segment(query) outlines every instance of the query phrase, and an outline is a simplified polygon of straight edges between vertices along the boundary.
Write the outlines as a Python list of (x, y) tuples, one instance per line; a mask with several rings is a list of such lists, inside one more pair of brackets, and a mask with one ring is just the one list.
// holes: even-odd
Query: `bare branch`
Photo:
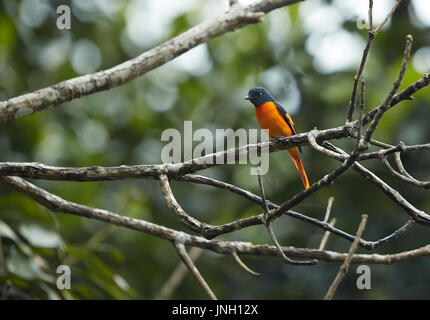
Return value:
[(303, 261), (299, 261), (293, 260), (286, 256), (280, 245), (278, 240), (271, 227), (271, 222), (268, 218), (270, 213), (266, 202), (266, 198), (262, 178), (259, 169), (258, 172), (258, 181), (264, 205), (263, 223), (267, 230), (271, 239), (275, 245), (278, 249), (280, 255), (285, 263), (289, 264), (298, 265), (313, 265), (317, 264), (318, 260)]
[[(418, 223), (426, 226), (430, 226), (430, 215), (429, 215), (423, 211), (418, 209), (408, 202), (398, 191), (391, 187), (381, 179), (372, 172), (361, 165), (356, 161), (352, 166), (353, 170), (354, 170), (371, 182), (376, 186), (398, 205), (402, 208)], [(326, 145), (342, 154), (347, 155), (344, 151), (338, 148), (327, 142), (323, 142)]]
[(356, 148), (360, 149), (358, 150), (363, 150), (367, 149), (368, 145), (362, 139), (361, 135), (364, 118), (365, 102), (365, 93), (366, 83), (364, 79), (362, 79), (360, 85), (360, 107), (358, 120), (357, 137), (357, 144)]
[[(409, 175), (405, 175), (398, 172), (392, 168), (385, 155), (384, 157), (381, 157), (381, 160), (385, 166), (389, 169), (393, 176), (397, 177), (398, 178), (415, 186), (427, 189), (430, 188), (430, 181), (426, 182), (422, 182), (417, 180), (414, 178), (410, 178)], [(399, 164), (403, 167), (400, 160)]]
[(205, 229), (206, 224), (205, 224), (194, 218), (184, 211), (175, 198), (169, 184), (168, 178), (165, 174), (161, 174), (159, 178), (163, 197), (167, 205), (172, 212), (178, 217), (179, 221), (190, 229), (198, 233), (199, 234), (203, 234)]
[(215, 295), (206, 282), (194, 264), (192, 260), (189, 256), (185, 248), (184, 244), (179, 242), (175, 242), (174, 244), (181, 259), (188, 269), (193, 275), (196, 279), (205, 292), (209, 297), (212, 300), (217, 300), (216, 296)]
[[(162, 287), (155, 297), (155, 300), (165, 300), (169, 298), (173, 292), (178, 286), (182, 281), (188, 270), (184, 263), (180, 262), (173, 272), (169, 278)], [(189, 255), (192, 262), (194, 263), (198, 258), (202, 252), (202, 249), (197, 247), (193, 247), (190, 251)]]
[[(324, 220), (325, 224), (328, 220), (331, 212), (332, 205), (334, 200), (334, 197), (329, 197), (328, 202), (326, 209)], [(327, 230), (324, 234), (319, 246), (319, 250), (324, 250), (326, 244), (328, 240), (329, 236), (331, 232)], [(334, 218), (330, 221), (329, 225), (333, 228), (336, 222), (336, 218)]]
[[(262, 199), (256, 195), (248, 191), (227, 183), (203, 176), (191, 175), (183, 175), (184, 181), (199, 183), (202, 183), (216, 187), (228, 190), (258, 204), (263, 208)], [(352, 242), (354, 240), (354, 236), (335, 228), (326, 221), (322, 221), (288, 209), (284, 214), (307, 223), (309, 223)], [(235, 222), (234, 222), (219, 226), (213, 234), (211, 233), (211, 237), (241, 229), (248, 226), (262, 224), (263, 215), (249, 217)], [(389, 241), (382, 241), (385, 239), (390, 240), (394, 240), (407, 231), (412, 224), (409, 224), (406, 229), (405, 226), (396, 231), (392, 234), (382, 239), (374, 241), (368, 241), (360, 239), (359, 246), (368, 249), (376, 248)], [(266, 201), (268, 206), (271, 210), (279, 208), (279, 206), (267, 200)]]
[(375, 34), (379, 33), (379, 32), (394, 13), (397, 7), (401, 1), (402, 0), (396, 0), (396, 1), (390, 11), (378, 27), (374, 30)]
[[(314, 183), (308, 188), (297, 194), (292, 198), (284, 203), (276, 210), (270, 213), (268, 217), (270, 219), (274, 219), (295, 206), (308, 197), (323, 187), (329, 185), (349, 168), (350, 168), (357, 158), (360, 152), (357, 147), (352, 153), (352, 154), (345, 159), (341, 166), (340, 166)], [(311, 131), (308, 138), (310, 143), (316, 150), (324, 153), (326, 149), (321, 147), (317, 144), (316, 140), (318, 136), (316, 130)], [(331, 156), (337, 157), (336, 153), (330, 151)]]
[(430, 181), (420, 181), (415, 178), (408, 173), (404, 167), (401, 158), (401, 153), (399, 152), (395, 152), (394, 154), (394, 158), (397, 166), (400, 172), (403, 176), (407, 178), (407, 180), (406, 181), (418, 187), (419, 187), (426, 188), (424, 189), (430, 188)]
[[(104, 181), (136, 178), (141, 179), (158, 179), (159, 173), (165, 173), (172, 179), (187, 181), (186, 174), (196, 172), (208, 168), (204, 163), (208, 158), (223, 157), (230, 153), (238, 154), (249, 148), (255, 147), (257, 145), (247, 145), (241, 147), (224, 151), (194, 159), (185, 162), (174, 164), (139, 165), (110, 167), (95, 166), (87, 167), (63, 167), (51, 166), (35, 162), (0, 162), (0, 176), (19, 176), (23, 178), (65, 181)], [(325, 153), (325, 150), (318, 145), (315, 145), (314, 141), (326, 141), (320, 138), (328, 130), (313, 130), (313, 131), (271, 142), (272, 148), (271, 152), (284, 150), (284, 146), (293, 147), (298, 136), (303, 140), (308, 141), (308, 136), (312, 134), (311, 138), (317, 136), (317, 139), (312, 140), (313, 148), (318, 148), (318, 151)], [(417, 145), (407, 146), (397, 145), (385, 150), (360, 154), (357, 160), (366, 160), (379, 158), (383, 155), (387, 155), (398, 151), (405, 152), (430, 149), (430, 143)], [(325, 154), (341, 161), (346, 160), (347, 156), (329, 152)], [(333, 136), (333, 139), (338, 139), (340, 136)], [(258, 145), (258, 147), (263, 147), (264, 143)], [(210, 166), (216, 166), (216, 163)]]
[(244, 270), (252, 275), (257, 277), (259, 278), (263, 275), (260, 273), (258, 273), (252, 270), (240, 259), (239, 255), (238, 255), (236, 250), (233, 250), (232, 253), (232, 255), (237, 263), (241, 266)]
[(373, 152), (370, 152), (362, 154), (358, 157), (358, 160), (364, 160), (380, 158), (396, 152), (405, 152), (422, 150), (426, 150), (430, 149), (430, 143), (417, 145), (407, 146), (406, 146), (402, 143), (397, 144), (399, 145), (393, 146), (392, 146), (386, 149)]
[[(318, 250), (324, 250), (325, 247), (329, 237), (331, 233), (329, 232), (331, 231), (326, 231), (320, 243)], [(334, 226), (336, 222), (336, 218), (334, 218), (329, 222), (330, 226), (334, 227)]]
[[(9, 172), (14, 172), (27, 173), (23, 175), (40, 178), (42, 176), (46, 178), (55, 179), (61, 178), (68, 179), (89, 179), (100, 180), (124, 175), (124, 173), (129, 174), (134, 170), (139, 170), (145, 174), (151, 173), (151, 178), (156, 172), (164, 170), (162, 165), (156, 166), (154, 170), (149, 169), (155, 166), (147, 166), (127, 167), (123, 166), (114, 168), (93, 167), (83, 168), (66, 168), (50, 167), (35, 163), (26, 164), (4, 163), (0, 165), (0, 173)], [(245, 198), (258, 204), (263, 207), (262, 199), (248, 191), (244, 190), (233, 185), (210, 178), (202, 176), (191, 175), (177, 176), (173, 175), (169, 178), (179, 180), (206, 184), (231, 191)], [(219, 235), (242, 229), (249, 226), (262, 224), (262, 216), (252, 216), (219, 226), (215, 226), (205, 225), (204, 231), (203, 235), (209, 239), (213, 238)], [(325, 230), (327, 230), (350, 241), (354, 240), (352, 236), (338, 229), (332, 227), (327, 223), (290, 210), (287, 210), (284, 214), (314, 225)], [(373, 247), (372, 242), (360, 242), (360, 246), (371, 249)], [(267, 201), (267, 203), (270, 209), (279, 209), (277, 205)], [(407, 147), (410, 150), (419, 150), (423, 145)], [(372, 158), (380, 157), (376, 152)], [(199, 232), (198, 228), (194, 228), (194, 231)], [(345, 154), (342, 159), (346, 159), (347, 155)], [(430, 145), (424, 145), (424, 147), (430, 147)], [(133, 173), (138, 178), (138, 174)]]
[(357, 248), (359, 240), (360, 239), (366, 225), (367, 220), (368, 216), (366, 214), (362, 214), (362, 219), (360, 224), (354, 241), (350, 247), (348, 254), (344, 262), (340, 268), (338, 273), (332, 284), (330, 286), (323, 300), (331, 300), (338, 287), (340, 283), (343, 279), (348, 271), (353, 256)]
[[(392, 108), (400, 102), (406, 100), (413, 100), (412, 95), (421, 89), (426, 87), (430, 85), (430, 73), (428, 73), (405, 89), (400, 92), (393, 97), (389, 106), (388, 109)], [(381, 106), (379, 106), (366, 113), (364, 120), (364, 124), (369, 123), (375, 116), (381, 108)]]
[(414, 219), (409, 219), (402, 227), (398, 229), (388, 236), (385, 237), (377, 241), (373, 241), (372, 244), (372, 249), (375, 248), (379, 247), (384, 244), (388, 242), (396, 239), (409, 230), (415, 223)]
[(331, 211), (332, 206), (334, 199), (334, 197), (329, 197), (328, 202), (326, 209), (324, 220), (324, 222), (327, 222), (329, 218)]
[[(406, 42), (403, 61), (402, 62), (399, 74), (397, 78), (394, 83), (392, 88), (383, 102), (380, 106), (378, 111), (373, 119), (371, 124), (366, 133), (365, 142), (369, 142), (383, 114), (388, 110), (392, 100), (395, 94), (399, 88), (401, 84), (405, 74), (407, 66), (410, 56), (412, 43), (413, 39), (411, 35), (406, 36)], [(399, 0), (395, 3), (401, 2)]]
[(353, 89), (350, 101), (349, 108), (347, 116), (347, 122), (351, 122), (353, 116), (358, 88), (358, 85), (361, 79), (364, 68), (370, 48), (374, 38), (376, 34), (372, 29), (368, 33), (368, 38), (365, 49), (364, 49), (360, 65), (356, 75), (354, 77)]
[(430, 226), (430, 216), (423, 211), (418, 209), (406, 200), (398, 191), (391, 187), (381, 179), (372, 172), (356, 162), (353, 167), (354, 170), (374, 184), (398, 205), (402, 208), (418, 223), (426, 226)]
[[(222, 159), (226, 158), (228, 154), (235, 154), (235, 159), (239, 159), (239, 155), (243, 153), (248, 153), (249, 149), (255, 148), (258, 150), (266, 145), (266, 143), (251, 144), (204, 156), (180, 163), (172, 164), (136, 165), (129, 166), (123, 165), (115, 167), (103, 167), (99, 166), (83, 167), (76, 168), (72, 167), (61, 167), (51, 166), (35, 162), (0, 162), (0, 176), (19, 176), (25, 178), (53, 180), (68, 181), (98, 181), (115, 180), (135, 178), (158, 179), (159, 173), (165, 173), (172, 179), (186, 180), (182, 175), (192, 173), (218, 165), (220, 165), (227, 162), (217, 163), (216, 159)], [(350, 135), (346, 126), (333, 128), (324, 130), (315, 130), (289, 137), (285, 137), (269, 142), (270, 152), (274, 152), (311, 142), (313, 147), (331, 157), (342, 161), (348, 159), (345, 155), (327, 152), (316, 143), (316, 141), (323, 142), (327, 140), (345, 138)], [(399, 151), (406, 152), (426, 149), (430, 149), (430, 143), (421, 145), (405, 146), (398, 145), (383, 151), (383, 154), (389, 154)], [(380, 151), (360, 154), (356, 160), (365, 160), (379, 158), (381, 155)], [(363, 119), (363, 124), (366, 124), (366, 114)], [(209, 160), (213, 160), (213, 164), (208, 164)], [(309, 142), (309, 137), (315, 138)], [(358, 126), (358, 122), (351, 123)]]
[(405, 170), (405, 169), (402, 162), (401, 157), (401, 153), (399, 152), (395, 152), (394, 154), (394, 158), (397, 166), (400, 172), (400, 173), (413, 180), (415, 179)]
[(225, 33), (247, 25), (260, 22), (264, 14), (277, 8), (297, 3), (302, 0), (275, 0), (269, 1), (259, 0), (247, 6), (239, 5), (231, 6), (229, 10), (216, 18), (202, 23), (146, 52), (135, 58), (122, 63), (112, 68), (61, 82), (55, 85), (0, 102), (0, 123), (26, 116), (71, 100), (97, 92), (107, 90), (124, 84), (162, 65), (193, 48)]
[[(149, 222), (119, 215), (106, 210), (93, 208), (71, 202), (63, 199), (36, 186), (18, 177), (0, 177), (0, 182), (10, 186), (34, 199), (40, 204), (55, 212), (62, 212), (117, 225), (152, 235), (170, 241), (182, 241), (187, 245), (198, 247), (222, 254), (231, 255), (232, 251), (236, 250), (238, 254), (247, 254), (257, 256), (279, 256), (278, 248), (274, 246), (264, 245), (255, 245), (248, 242), (208, 240), (198, 236), (194, 236)], [(395, 254), (380, 255), (376, 254), (358, 254), (353, 256), (352, 263), (363, 263), (390, 264), (421, 257), (430, 256), (430, 245), (416, 249)], [(321, 251), (314, 249), (287, 247), (283, 247), (282, 251), (292, 257), (297, 258), (315, 259), (329, 261), (345, 261), (346, 254), (329, 251)]]
[[(267, 215), (269, 214), (269, 210), (265, 194), (264, 186), (261, 175), (261, 171), (259, 167), (257, 171), (258, 172), (257, 176), (261, 194), (261, 198), (263, 203), (264, 215), (265, 220), (267, 220)], [(266, 222), (270, 223), (269, 221)]]

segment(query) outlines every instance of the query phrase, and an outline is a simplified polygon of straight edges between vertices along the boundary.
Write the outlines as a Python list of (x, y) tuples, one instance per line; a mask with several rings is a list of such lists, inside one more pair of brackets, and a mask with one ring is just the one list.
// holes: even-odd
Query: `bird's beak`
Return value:
[(244, 99), (246, 100), (250, 100), (250, 97), (249, 96), (245, 96)]

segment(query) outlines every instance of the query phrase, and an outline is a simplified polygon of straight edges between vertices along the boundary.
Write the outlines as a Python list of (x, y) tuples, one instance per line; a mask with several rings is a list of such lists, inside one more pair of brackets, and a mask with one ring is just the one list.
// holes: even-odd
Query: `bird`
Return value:
[[(261, 128), (269, 131), (269, 136), (272, 138), (278, 138), (282, 136), (291, 136), (297, 134), (297, 132), (293, 120), (281, 104), (277, 102), (275, 98), (270, 93), (268, 90), (262, 87), (254, 87), (249, 90), (248, 94), (244, 99), (250, 101), (255, 107), (255, 111), (258, 122)], [(307, 190), (309, 187), (309, 182), (304, 168), (299, 155), (299, 149), (296, 147), (287, 149), (300, 175), (304, 186)]]

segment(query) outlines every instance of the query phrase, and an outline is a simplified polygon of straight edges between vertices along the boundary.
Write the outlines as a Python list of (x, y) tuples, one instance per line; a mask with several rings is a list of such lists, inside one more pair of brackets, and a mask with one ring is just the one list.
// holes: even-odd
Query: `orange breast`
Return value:
[(267, 102), (255, 108), (256, 116), (258, 121), (261, 128), (269, 130), (269, 137), (289, 136), (293, 135), (292, 131), (281, 115), (273, 102)]

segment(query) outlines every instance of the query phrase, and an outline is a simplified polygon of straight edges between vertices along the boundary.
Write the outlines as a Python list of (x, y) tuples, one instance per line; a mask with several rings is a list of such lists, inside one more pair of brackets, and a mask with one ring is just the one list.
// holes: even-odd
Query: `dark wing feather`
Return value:
[[(287, 111), (284, 109), (282, 105), (275, 101), (274, 102), (274, 103), (277, 109), (283, 118), (290, 128), (294, 135), (298, 134), (297, 133), (294, 124), (287, 115)], [(300, 145), (298, 148), (301, 153), (302, 151), (300, 147)]]

